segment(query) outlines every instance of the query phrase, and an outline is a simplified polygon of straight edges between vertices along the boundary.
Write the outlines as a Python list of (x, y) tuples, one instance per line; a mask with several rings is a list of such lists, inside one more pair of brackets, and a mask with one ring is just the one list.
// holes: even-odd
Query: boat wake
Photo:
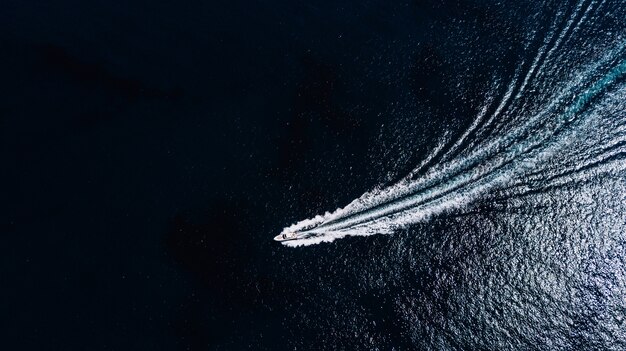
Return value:
[(592, 181), (600, 175), (620, 175), (626, 170), (626, 31), (613, 31), (597, 37), (577, 53), (562, 49), (574, 42), (585, 41), (587, 30), (602, 13), (614, 10), (604, 1), (582, 1), (570, 8), (565, 5), (556, 12), (551, 26), (543, 37), (529, 36), (527, 48), (537, 42), (542, 43), (530, 62), (520, 62), (508, 86), (497, 86), (485, 97), (483, 106), (471, 125), (453, 142), (444, 141), (416, 168), (396, 184), (367, 192), (344, 207), (294, 224), (284, 229), (281, 234), (294, 233), (296, 239), (282, 242), (288, 246), (304, 246), (332, 241), (347, 236), (364, 236), (376, 234), (389, 234), (409, 225), (426, 221), (434, 216), (461, 209), (478, 200), (493, 198), (511, 198), (579, 182)]

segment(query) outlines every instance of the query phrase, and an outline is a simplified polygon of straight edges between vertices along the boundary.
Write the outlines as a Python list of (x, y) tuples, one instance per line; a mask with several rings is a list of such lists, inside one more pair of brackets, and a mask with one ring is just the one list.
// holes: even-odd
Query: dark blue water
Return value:
[[(3, 161), (2, 218), (2, 339), (6, 349), (100, 350), (147, 349), (177, 350), (626, 350), (626, 159), (626, 5), (620, 0), (550, 2), (419, 1), (313, 2), (292, 1), (150, 2), (7, 1), (0, 6), (0, 71), (4, 81), (0, 102), (0, 155)], [(375, 189), (394, 196), (352, 208), (335, 219), (336, 240), (292, 249), (271, 240), (286, 226), (344, 206)]]

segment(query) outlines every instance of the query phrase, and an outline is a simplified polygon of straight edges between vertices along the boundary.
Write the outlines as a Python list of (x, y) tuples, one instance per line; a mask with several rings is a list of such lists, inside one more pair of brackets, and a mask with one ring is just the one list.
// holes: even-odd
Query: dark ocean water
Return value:
[[(8, 0), (0, 6), (0, 71), (4, 83), (0, 101), (0, 155), (4, 161), (1, 228), (3, 235), (1, 307), (3, 349), (56, 350), (626, 350), (626, 2), (618, 0), (522, 2), (440, 1), (274, 1), (202, 1), (52, 2)], [(285, 226), (345, 206), (375, 188), (391, 197), (389, 201), (376, 197), (334, 222), (341, 239), (292, 249), (272, 240)], [(383, 210), (406, 200), (403, 210)]]

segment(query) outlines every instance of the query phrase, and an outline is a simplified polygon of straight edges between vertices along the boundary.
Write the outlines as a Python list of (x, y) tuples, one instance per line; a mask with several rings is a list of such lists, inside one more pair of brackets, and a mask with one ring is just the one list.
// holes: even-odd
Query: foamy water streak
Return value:
[[(615, 174), (626, 170), (623, 121), (624, 115), (626, 60), (624, 40), (619, 35), (612, 49), (597, 57), (593, 57), (570, 76), (568, 81), (535, 97), (542, 105), (525, 114), (516, 104), (527, 88), (542, 85), (537, 80), (556, 63), (550, 62), (550, 58), (563, 42), (576, 34), (591, 11), (604, 3), (580, 1), (571, 12), (560, 31), (550, 31), (525, 75), (517, 73), (494, 112), (487, 116), (488, 107), (494, 100), (489, 96), (475, 120), (436, 165), (431, 166), (418, 179), (413, 179), (427, 162), (443, 151), (441, 142), (417, 169), (396, 184), (368, 192), (344, 207), (297, 223), (284, 229), (282, 233), (295, 232), (307, 238), (283, 242), (286, 246), (303, 246), (331, 241), (350, 235), (388, 234), (408, 225), (427, 220), (433, 216), (462, 208), (475, 201), (497, 192), (515, 197), (542, 189), (585, 180), (603, 173)], [(500, 115), (509, 115), (514, 112), (517, 124), (505, 123), (498, 128), (498, 132), (468, 144), (472, 149), (460, 149), (470, 134), (497, 120)], [(559, 161), (562, 154), (572, 155)]]

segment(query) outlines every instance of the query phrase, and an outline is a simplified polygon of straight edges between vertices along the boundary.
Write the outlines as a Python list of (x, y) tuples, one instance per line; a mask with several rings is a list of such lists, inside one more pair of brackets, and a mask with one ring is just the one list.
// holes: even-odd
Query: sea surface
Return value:
[[(10, 0), (0, 6), (0, 70), (5, 90), (0, 96), (0, 156), (3, 161), (3, 239), (2, 338), (7, 349), (45, 350), (626, 350), (626, 2), (618, 0), (542, 1), (201, 1), (51, 2)], [(272, 238), (282, 232), (298, 233), (300, 239), (278, 243)]]

